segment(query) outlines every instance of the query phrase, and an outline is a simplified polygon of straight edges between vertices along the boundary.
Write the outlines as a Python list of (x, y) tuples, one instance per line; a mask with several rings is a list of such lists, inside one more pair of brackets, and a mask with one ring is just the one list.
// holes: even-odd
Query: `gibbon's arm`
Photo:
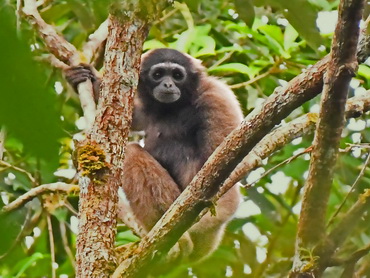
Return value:
[[(90, 65), (84, 64), (80, 64), (79, 66), (71, 67), (65, 70), (64, 69), (64, 74), (67, 81), (77, 94), (77, 85), (89, 79), (92, 83), (93, 87), (94, 100), (97, 105), (99, 100), (100, 94), (100, 88), (101, 80), (98, 76), (96, 72)], [(131, 129), (135, 131), (139, 131), (143, 130), (145, 126), (146, 120), (141, 108), (142, 106), (140, 100), (135, 95), (134, 104), (134, 109)]]
[[(212, 153), (231, 131), (239, 125), (243, 119), (243, 115), (241, 111), (240, 105), (231, 89), (227, 85), (215, 78), (210, 76), (204, 76), (201, 80), (201, 85), (200, 89), (201, 93), (199, 98), (197, 101), (197, 105), (201, 108), (203, 116), (207, 125), (203, 131), (205, 133), (198, 137), (206, 141), (198, 143), (205, 148), (205, 150), (207, 157), (211, 155)], [(208, 133), (212, 136), (207, 136)]]

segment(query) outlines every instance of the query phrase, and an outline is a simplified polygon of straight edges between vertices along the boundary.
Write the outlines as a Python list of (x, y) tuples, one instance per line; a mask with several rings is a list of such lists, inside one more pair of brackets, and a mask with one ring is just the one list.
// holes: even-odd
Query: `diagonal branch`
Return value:
[(368, 166), (370, 162), (370, 154), (368, 151), (367, 157), (363, 166), (360, 172), (350, 188), (350, 189), (345, 197), (328, 222), (327, 226), (329, 227), (333, 222), (335, 218), (339, 213), (344, 206), (346, 202), (349, 197), (354, 191), (354, 190), (357, 186), (364, 175), (365, 173), (365, 171)]
[[(308, 113), (290, 122), (286, 125), (276, 129), (267, 135), (259, 142), (233, 171), (225, 181), (217, 194), (212, 199), (212, 203), (216, 204), (217, 200), (229, 190), (245, 176), (258, 167), (262, 166), (262, 160), (268, 157), (276, 151), (280, 149), (296, 138), (303, 136), (306, 136), (313, 133), (318, 119), (318, 115), (314, 113)], [(367, 95), (353, 97), (348, 100), (346, 106), (346, 118), (358, 117), (369, 111), (370, 111), (370, 90)], [(209, 208), (205, 208), (198, 217), (199, 219), (208, 212)], [(297, 156), (295, 156), (284, 161), (284, 163), (288, 163)], [(302, 155), (302, 152), (296, 155)], [(307, 152), (306, 149), (303, 153)]]
[(68, 193), (74, 191), (78, 191), (79, 189), (76, 185), (64, 183), (62, 182), (56, 182), (58, 183), (45, 184), (35, 187), (31, 189), (27, 192), (12, 202), (7, 205), (3, 207), (2, 211), (7, 212), (18, 208), (22, 206), (26, 203), (30, 201), (34, 198), (41, 194), (43, 194), (51, 192), (63, 192)]
[(216, 194), (220, 186), (231, 172), (260, 140), (277, 124), (293, 110), (318, 94), (322, 85), (322, 72), (326, 69), (327, 58), (325, 58), (291, 81), (285, 88), (279, 87), (266, 101), (262, 107), (249, 114), (239, 127), (232, 132), (216, 150), (190, 184), (182, 193), (151, 231), (141, 241), (138, 246), (120, 266), (121, 272), (125, 277), (133, 277), (141, 269), (153, 262), (153, 254), (159, 255), (163, 252), (168, 251), (170, 247), (174, 245), (184, 231), (188, 229), (204, 208), (210, 206), (212, 197)]
[[(253, 170), (262, 165), (262, 160), (268, 157), (274, 152), (278, 150), (294, 139), (306, 135), (313, 133), (318, 117), (318, 115), (314, 113), (308, 113), (290, 122), (285, 126), (280, 127), (273, 131), (261, 140), (253, 149), (233, 171), (225, 181), (217, 195), (219, 197), (225, 193), (235, 184), (245, 176), (249, 174)], [(370, 111), (370, 90), (365, 95), (353, 97), (347, 100), (345, 113), (346, 119), (351, 118), (358, 117), (369, 111)], [(216, 198), (212, 201), (215, 202)]]
[(2, 166), (6, 169), (11, 168), (9, 169), (14, 169), (14, 170), (19, 172), (25, 174), (28, 179), (32, 184), (36, 185), (37, 183), (36, 179), (32, 176), (32, 174), (27, 171), (23, 169), (8, 163), (2, 160), (0, 160), (0, 166)]
[(38, 32), (45, 42), (46, 47), (48, 48), (50, 52), (60, 60), (68, 65), (77, 65), (79, 62), (79, 56), (76, 48), (66, 40), (61, 35), (57, 33), (53, 27), (45, 22), (40, 15), (37, 8), (37, 2), (34, 0), (24, 0), (24, 6), (22, 10), (27, 19), (33, 24)]
[[(23, 14), (39, 33), (48, 49), (52, 55), (51, 60), (53, 65), (58, 65), (62, 70), (70, 66), (75, 66), (81, 63), (79, 52), (77, 50), (72, 44), (65, 40), (63, 36), (57, 33), (55, 29), (44, 21), (37, 8), (37, 2), (34, 0), (24, 0)], [(91, 81), (89, 80), (83, 82), (78, 85), (78, 90), (81, 106), (82, 107), (88, 128), (92, 126), (96, 114), (95, 103), (93, 97), (93, 89)]]
[(83, 49), (83, 53), (85, 57), (87, 63), (91, 63), (95, 54), (102, 43), (107, 39), (108, 33), (108, 20), (105, 20), (98, 28), (93, 34), (89, 35), (89, 41), (84, 44)]
[(190, 184), (145, 238), (144, 237), (137, 247), (120, 266), (121, 271), (127, 278), (129, 273), (133, 275), (139, 270), (146, 267), (153, 259), (153, 254), (160, 254), (167, 251), (179, 238), (184, 231), (188, 229), (204, 208), (211, 204), (211, 199), (217, 192), (220, 186), (231, 172), (260, 140), (277, 124), (296, 108), (319, 93), (322, 87), (322, 75), (326, 68), (329, 58), (327, 56), (303, 73), (293, 79), (284, 87), (279, 87), (266, 101), (260, 109), (256, 109), (250, 114), (246, 118), (239, 127), (232, 132), (216, 150)]
[(370, 189), (366, 189), (364, 193), (360, 195), (358, 200), (351, 208), (341, 219), (341, 220), (333, 229), (326, 238), (323, 244), (324, 246), (319, 249), (324, 249), (325, 257), (330, 258), (335, 252), (343, 243), (345, 240), (353, 230), (353, 229), (361, 219), (362, 215), (367, 211), (370, 211)]
[(133, 251), (127, 254), (127, 258), (120, 266), (120, 272), (126, 277), (130, 277), (153, 261), (154, 254), (159, 255), (166, 252), (179, 238), (184, 231), (190, 227), (192, 223), (203, 209), (211, 204), (211, 199), (216, 193), (223, 182), (245, 155), (277, 124), (293, 110), (320, 93), (323, 84), (322, 76), (328, 66), (329, 56), (326, 56), (320, 61), (292, 80), (283, 88), (277, 88), (260, 109), (255, 109), (243, 122), (240, 127), (233, 131), (217, 149), (191, 183), (150, 232), (138, 245)]

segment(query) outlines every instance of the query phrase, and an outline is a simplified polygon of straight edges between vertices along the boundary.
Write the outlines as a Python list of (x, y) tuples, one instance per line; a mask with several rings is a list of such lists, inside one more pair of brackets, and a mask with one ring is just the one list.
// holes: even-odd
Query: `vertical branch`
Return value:
[(77, 240), (76, 271), (76, 277), (104, 277), (108, 277), (115, 267), (116, 258), (114, 252), (115, 231), (117, 214), (118, 190), (122, 176), (122, 164), (124, 156), (124, 152), (131, 122), (134, 91), (136, 90), (143, 42), (145, 40), (148, 28), (146, 22), (138, 17), (124, 22), (119, 18), (123, 15), (110, 15), (109, 20), (109, 30), (105, 60), (105, 66), (106, 72), (103, 78), (101, 93), (101, 99), (99, 103), (97, 116), (87, 141), (80, 145), (78, 153), (80, 180), (81, 185), (79, 208), (79, 235)]
[(331, 187), (333, 176), (333, 170), (336, 162), (340, 138), (344, 123), (344, 119), (345, 103), (347, 98), (349, 83), (357, 68), (356, 51), (359, 33), (359, 22), (361, 19), (363, 4), (363, 0), (341, 0), (339, 8), (339, 16), (333, 40), (329, 63), (327, 71), (324, 75), (324, 81), (323, 94), (321, 102), (320, 118), (317, 125), (310, 165), (309, 175), (306, 183), (297, 235), (297, 252), (294, 270), (296, 271), (303, 268), (300, 256), (300, 250), (311, 250), (315, 247), (325, 234), (325, 225), (326, 209)]
[(98, 28), (95, 32), (90, 35), (89, 36), (89, 40), (83, 47), (83, 53), (87, 62), (91, 63), (95, 54), (95, 53), (99, 47), (106, 39), (108, 35), (108, 20), (105, 20)]
[(137, 85), (143, 44), (148, 32), (149, 24), (166, 6), (169, 1), (148, 1), (144, 2), (138, 1), (123, 1), (116, 4), (112, 9), (108, 24), (108, 34), (105, 57), (105, 72), (103, 77), (99, 104), (97, 110), (97, 116), (85, 142), (81, 143), (77, 150), (78, 168), (80, 177), (79, 182), (81, 187), (79, 205), (79, 234), (77, 240), (76, 271), (76, 277), (109, 277), (116, 267), (116, 257), (114, 251), (114, 245), (116, 233), (118, 189), (122, 179), (122, 170), (124, 153), (132, 118), (133, 100)]
[(56, 278), (56, 270), (55, 263), (56, 265), (55, 254), (55, 246), (53, 233), (53, 229), (51, 220), (51, 216), (48, 212), (46, 219), (47, 217), (47, 223), (49, 238), (50, 247), (51, 261), (51, 266), (52, 278)]
[(3, 156), (5, 148), (5, 129), (4, 127), (0, 127), (0, 160), (4, 159), (3, 158)]
[[(72, 66), (78, 65), (81, 61), (79, 51), (61, 35), (57, 33), (53, 26), (46, 23), (41, 16), (37, 8), (37, 4), (36, 0), (24, 0), (24, 6), (22, 10), (23, 14), (38, 32), (41, 38), (43, 39), (46, 46), (50, 52), (55, 58), (53, 64), (65, 69), (67, 65)], [(78, 87), (79, 96), (81, 104), (87, 124), (88, 128), (92, 126), (95, 116), (95, 105), (93, 97), (93, 90), (91, 81), (88, 80), (79, 84)]]

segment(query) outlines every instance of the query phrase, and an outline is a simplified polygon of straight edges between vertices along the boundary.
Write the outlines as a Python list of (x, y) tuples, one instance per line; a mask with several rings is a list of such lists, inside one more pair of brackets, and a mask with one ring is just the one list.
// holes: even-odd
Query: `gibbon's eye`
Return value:
[(178, 69), (174, 69), (176, 70), (173, 70), (172, 74), (173, 78), (177, 81), (182, 81), (184, 78), (184, 73), (180, 70)]
[(163, 69), (159, 69), (155, 70), (152, 74), (152, 78), (155, 80), (158, 80), (162, 78), (163, 77), (165, 72), (164, 71)]

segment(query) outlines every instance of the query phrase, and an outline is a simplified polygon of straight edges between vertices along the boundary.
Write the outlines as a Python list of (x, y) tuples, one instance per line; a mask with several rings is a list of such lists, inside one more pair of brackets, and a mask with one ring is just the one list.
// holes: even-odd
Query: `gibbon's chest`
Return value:
[(177, 183), (181, 185), (182, 173), (189, 168), (199, 168), (201, 157), (201, 146), (199, 146), (199, 134), (201, 134), (201, 129), (202, 125), (200, 119), (195, 113), (189, 114), (182, 113), (179, 115), (174, 115), (151, 121), (146, 130), (145, 128), (145, 148), (169, 173)]

